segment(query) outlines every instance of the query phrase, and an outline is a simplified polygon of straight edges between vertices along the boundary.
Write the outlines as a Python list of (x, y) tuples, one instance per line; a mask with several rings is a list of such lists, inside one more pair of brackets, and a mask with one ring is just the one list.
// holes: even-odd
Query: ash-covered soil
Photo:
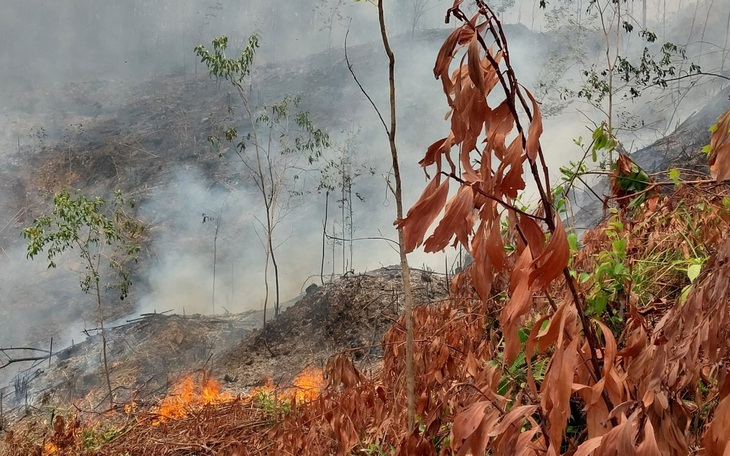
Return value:
[[(238, 388), (256, 386), (269, 379), (282, 386), (286, 386), (303, 368), (310, 366), (322, 368), (330, 356), (345, 350), (350, 351), (355, 359), (367, 367), (377, 362), (383, 352), (382, 337), (386, 329), (393, 324), (401, 313), (403, 302), (400, 267), (387, 267), (361, 274), (350, 274), (320, 287), (289, 308), (263, 330), (257, 332), (216, 360), (216, 370), (226, 378), (229, 386)], [(412, 269), (411, 278), (414, 301), (417, 305), (430, 303), (445, 298), (447, 294), (447, 285), (443, 276), (427, 271)]]

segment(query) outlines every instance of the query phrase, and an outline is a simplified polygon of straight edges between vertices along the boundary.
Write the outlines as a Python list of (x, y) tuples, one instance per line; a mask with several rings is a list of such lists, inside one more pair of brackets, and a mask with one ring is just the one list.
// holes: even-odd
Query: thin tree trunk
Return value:
[[(407, 419), (409, 432), (413, 430), (415, 422), (415, 383), (413, 359), (414, 342), (413, 335), (413, 317), (412, 313), (413, 301), (410, 278), (410, 270), (406, 254), (403, 229), (398, 228), (399, 252), (404, 292), (406, 329), (406, 361)], [(378, 5), (378, 15), (382, 41), (389, 60), (388, 72), (390, 100), (390, 128), (387, 130), (391, 154), (394, 177), (396, 186), (395, 191), (397, 218), (402, 220), (403, 216), (402, 189), (396, 141), (396, 103), (395, 80), (395, 56), (389, 44), (384, 16), (383, 0), (379, 0)]]
[(279, 316), (280, 308), (280, 299), (279, 276), (278, 266), (276, 261), (273, 244), (273, 227), (272, 212), (273, 208), (269, 205), (266, 206), (267, 224), (267, 237), (269, 253), (274, 270), (275, 280), (275, 300), (274, 304), (275, 318)]
[(268, 270), (269, 266), (269, 251), (267, 247), (265, 257), (264, 282), (265, 288), (265, 296), (263, 310), (263, 324), (262, 328), (265, 329), (266, 326), (267, 308), (269, 296)]
[(344, 168), (344, 160), (341, 160), (341, 229), (341, 240), (342, 244), (341, 253), (341, 259), (342, 263), (341, 266), (343, 276), (346, 272), (346, 214), (345, 206), (346, 204), (345, 173)]
[(215, 302), (216, 280), (217, 253), (217, 243), (220, 225), (221, 224), (222, 214), (223, 208), (225, 204), (225, 199), (221, 206), (221, 209), (216, 220), (216, 227), (214, 237), (213, 273), (212, 284), (212, 314), (215, 315)]
[(353, 259), (353, 250), (354, 228), (353, 214), (352, 195), (352, 178), (351, 175), (348, 179), (348, 196), (349, 218), (349, 252), (350, 256), (349, 260), (349, 269), (354, 272)]
[(329, 194), (329, 190), (327, 190), (325, 200), (325, 211), (323, 224), (322, 241), (322, 250), (321, 263), (320, 274), (321, 284), (324, 285), (324, 273), (326, 242), (326, 231), (328, 219), (328, 208)]
[(100, 288), (99, 280), (98, 277), (95, 281), (95, 288), (97, 301), (98, 321), (101, 333), (102, 343), (102, 348), (104, 372), (108, 390), (110, 409), (113, 408), (114, 401), (112, 388), (110, 378), (110, 373), (107, 354), (107, 343), (105, 330)]

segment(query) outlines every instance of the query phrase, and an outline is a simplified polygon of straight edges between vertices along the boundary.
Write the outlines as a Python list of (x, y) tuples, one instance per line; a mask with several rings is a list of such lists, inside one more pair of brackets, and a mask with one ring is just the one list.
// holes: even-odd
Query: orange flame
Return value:
[[(220, 383), (211, 378), (207, 378), (198, 384), (192, 375), (186, 377), (172, 388), (171, 392), (160, 404), (155, 411), (159, 417), (151, 423), (156, 426), (170, 419), (180, 419), (186, 417), (189, 413), (205, 406), (230, 402), (236, 398), (233, 394), (221, 391)], [(292, 388), (287, 389), (277, 396), (280, 400), (287, 401), (306, 402), (317, 398), (326, 385), (321, 369), (307, 368), (294, 379)], [(268, 379), (265, 385), (256, 388), (250, 391), (245, 399), (249, 400), (261, 394), (271, 394), (276, 392), (276, 388), (272, 380)], [(136, 404), (132, 403), (128, 410), (125, 406), (126, 413), (133, 411)]]
[(50, 456), (58, 453), (58, 448), (54, 443), (49, 441), (44, 444), (44, 446), (42, 454), (44, 456)]
[(153, 425), (157, 425), (169, 419), (178, 419), (186, 417), (190, 412), (201, 408), (207, 405), (224, 403), (235, 399), (235, 396), (229, 393), (221, 392), (220, 384), (212, 378), (207, 378), (197, 386), (193, 376), (188, 376), (175, 386), (172, 391), (162, 402), (156, 410), (159, 418), (153, 422)]
[(313, 368), (307, 368), (298, 375), (293, 381), (294, 387), (284, 393), (284, 397), (295, 398), (296, 402), (306, 401), (310, 401), (317, 398), (326, 385), (321, 369)]

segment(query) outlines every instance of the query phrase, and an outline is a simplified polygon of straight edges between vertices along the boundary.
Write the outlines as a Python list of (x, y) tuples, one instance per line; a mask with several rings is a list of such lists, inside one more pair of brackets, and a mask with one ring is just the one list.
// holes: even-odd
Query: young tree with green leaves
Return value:
[(83, 292), (94, 296), (97, 309), (97, 321), (101, 332), (104, 375), (107, 383), (110, 405), (114, 405), (107, 351), (107, 342), (104, 321), (102, 290), (116, 289), (120, 300), (125, 299), (128, 295), (131, 284), (130, 272), (127, 266), (131, 261), (136, 262), (140, 247), (138, 240), (144, 229), (143, 225), (128, 214), (126, 208), (134, 208), (134, 202), (124, 200), (120, 191), (116, 192), (113, 201), (108, 204), (102, 197), (88, 198), (81, 194), (72, 195), (67, 190), (54, 195), (53, 208), (51, 214), (34, 219), (33, 225), (23, 229), (23, 237), (28, 240), (27, 257), (32, 259), (41, 254), (46, 254), (49, 268), (55, 268), (57, 258), (69, 250), (76, 250), (84, 265), (85, 272), (81, 274), (80, 285)]
[[(277, 103), (261, 107), (253, 106), (250, 99), (252, 83), (250, 76), (255, 52), (259, 45), (258, 35), (252, 35), (240, 56), (235, 59), (228, 58), (225, 53), (228, 46), (228, 37), (222, 36), (212, 41), (213, 52), (200, 45), (195, 48), (195, 53), (208, 68), (211, 76), (227, 80), (235, 88), (244, 109), (249, 131), (241, 137), (234, 125), (226, 129), (224, 135), (226, 140), (235, 144), (234, 150), (244, 168), (244, 172), (254, 184), (264, 208), (264, 217), (256, 219), (263, 230), (261, 238), (265, 253), (264, 274), (265, 297), (264, 302), (264, 322), (265, 326), (269, 294), (269, 264), (273, 266), (275, 287), (274, 314), (278, 317), (280, 309), (279, 267), (276, 258), (276, 244), (274, 234), (278, 224), (296, 205), (296, 199), (304, 195), (298, 185), (300, 176), (308, 170), (298, 165), (306, 157), (309, 165), (316, 163), (330, 143), (328, 133), (314, 126), (307, 112), (300, 109), (301, 97), (288, 95)], [(220, 138), (211, 135), (210, 140), (214, 147), (220, 147)]]

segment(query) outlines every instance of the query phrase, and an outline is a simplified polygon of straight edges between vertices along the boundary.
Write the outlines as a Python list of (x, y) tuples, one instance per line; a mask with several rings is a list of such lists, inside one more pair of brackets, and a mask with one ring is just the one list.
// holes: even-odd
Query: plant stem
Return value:
[[(399, 252), (404, 293), (405, 306), (404, 311), (406, 323), (406, 361), (407, 419), (409, 432), (413, 430), (415, 422), (415, 382), (413, 360), (413, 317), (412, 313), (413, 301), (410, 279), (410, 271), (405, 246), (403, 228), (398, 228)], [(389, 44), (384, 16), (383, 0), (379, 0), (378, 5), (378, 16), (382, 40), (389, 62), (388, 71), (390, 102), (390, 128), (386, 130), (388, 134), (395, 184), (395, 193), (397, 216), (399, 220), (403, 218), (402, 185), (396, 143), (396, 103), (395, 80), (395, 56)]]

